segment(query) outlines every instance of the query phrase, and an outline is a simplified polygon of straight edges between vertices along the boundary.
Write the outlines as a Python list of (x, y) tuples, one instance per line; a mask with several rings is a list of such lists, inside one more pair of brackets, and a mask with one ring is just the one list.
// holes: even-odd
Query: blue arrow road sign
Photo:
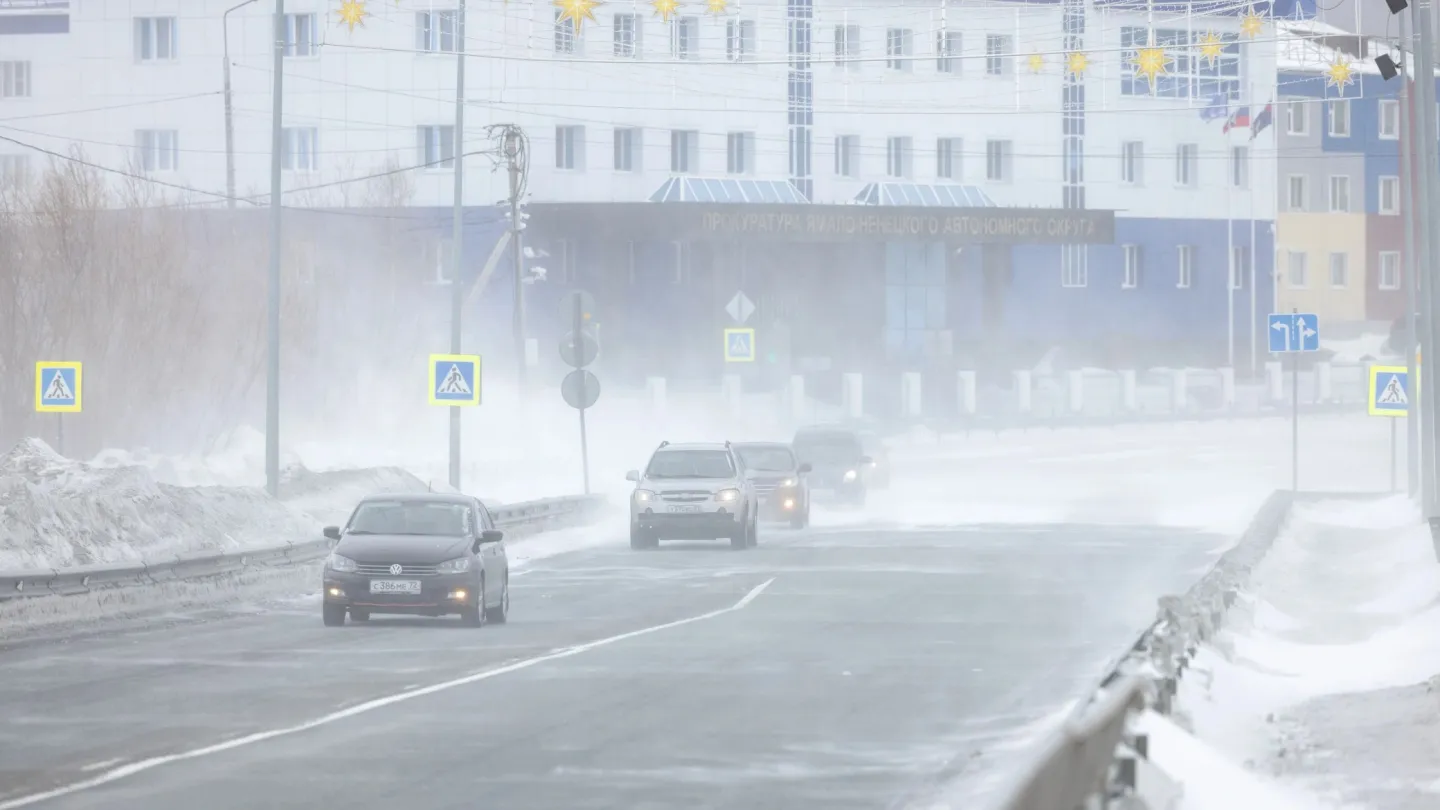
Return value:
[(1318, 317), (1311, 313), (1273, 313), (1268, 316), (1268, 349), (1272, 353), (1311, 352), (1318, 351), (1320, 346)]

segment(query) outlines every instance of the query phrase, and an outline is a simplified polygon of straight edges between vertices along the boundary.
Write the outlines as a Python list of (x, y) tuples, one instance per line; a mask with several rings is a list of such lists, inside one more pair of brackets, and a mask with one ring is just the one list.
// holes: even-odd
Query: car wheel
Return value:
[(632, 524), (630, 531), (630, 545), (633, 550), (641, 550), (658, 547), (658, 537), (651, 533), (646, 531), (638, 526)]
[(487, 609), (487, 622), (497, 624), (505, 624), (508, 620), (508, 614), (510, 606), (510, 596), (508, 586), (508, 575), (502, 587), (502, 597), (499, 605), (493, 608)]
[(791, 528), (797, 530), (806, 528), (809, 523), (809, 512), (808, 507), (804, 511), (796, 514), (791, 518), (790, 523)]
[(352, 608), (349, 614), (351, 620), (357, 622), (367, 622), (370, 618), (370, 613), (368, 610)]
[(748, 534), (748, 543), (751, 548), (758, 546), (758, 528), (759, 524), (758, 517), (753, 518), (750, 524), (750, 528)]
[(739, 550), (750, 547), (750, 536), (749, 523), (745, 522), (735, 533), (730, 536), (730, 542), (732, 549)]
[(346, 610), (343, 605), (325, 604), (322, 607), (322, 615), (324, 626), (343, 626), (345, 622)]
[(486, 622), (488, 611), (484, 608), (487, 594), (485, 581), (482, 576), (480, 583), (480, 590), (475, 607), (467, 607), (462, 609), (460, 616), (463, 624), (470, 627), (482, 627)]

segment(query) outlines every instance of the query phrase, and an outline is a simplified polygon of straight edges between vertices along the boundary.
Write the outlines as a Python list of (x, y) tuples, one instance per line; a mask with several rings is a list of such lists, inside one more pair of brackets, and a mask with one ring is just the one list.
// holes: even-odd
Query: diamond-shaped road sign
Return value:
[(728, 303), (725, 310), (736, 323), (742, 325), (752, 316), (756, 308), (754, 303), (740, 290)]

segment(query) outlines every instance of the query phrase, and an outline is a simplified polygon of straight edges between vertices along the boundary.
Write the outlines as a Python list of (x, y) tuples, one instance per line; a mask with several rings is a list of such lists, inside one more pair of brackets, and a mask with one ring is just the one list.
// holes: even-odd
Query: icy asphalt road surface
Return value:
[(676, 544), (649, 553), (609, 547), (551, 558), (514, 579), (512, 623), (471, 630), (452, 620), (375, 619), (368, 625), (324, 628), (315, 602), (291, 602), (260, 613), (0, 651), (0, 808), (251, 810), (258, 807), (431, 808), (884, 808), (911, 794), (1089, 688), (1102, 665), (1151, 620), (1156, 596), (1187, 586), (1210, 561), (1221, 537), (1171, 529), (1057, 525), (911, 530), (865, 528), (762, 531), (760, 547), (738, 553), (721, 544)]

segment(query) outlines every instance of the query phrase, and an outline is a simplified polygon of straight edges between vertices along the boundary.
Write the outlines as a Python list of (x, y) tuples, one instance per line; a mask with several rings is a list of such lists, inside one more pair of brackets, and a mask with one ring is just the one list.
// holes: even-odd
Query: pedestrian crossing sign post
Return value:
[(1368, 414), (1374, 416), (1403, 417), (1409, 415), (1410, 389), (1407, 368), (1402, 366), (1370, 366)]
[(435, 354), (430, 356), (429, 391), (429, 404), (456, 407), (461, 406), (478, 406), (481, 402), (481, 357), (474, 355)]
[(743, 362), (754, 362), (756, 358), (755, 345), (755, 330), (751, 328), (725, 328), (724, 333), (724, 358), (726, 363)]
[(58, 362), (42, 361), (36, 363), (35, 380), (35, 411), (46, 413), (78, 413), (82, 411), (82, 362)]

